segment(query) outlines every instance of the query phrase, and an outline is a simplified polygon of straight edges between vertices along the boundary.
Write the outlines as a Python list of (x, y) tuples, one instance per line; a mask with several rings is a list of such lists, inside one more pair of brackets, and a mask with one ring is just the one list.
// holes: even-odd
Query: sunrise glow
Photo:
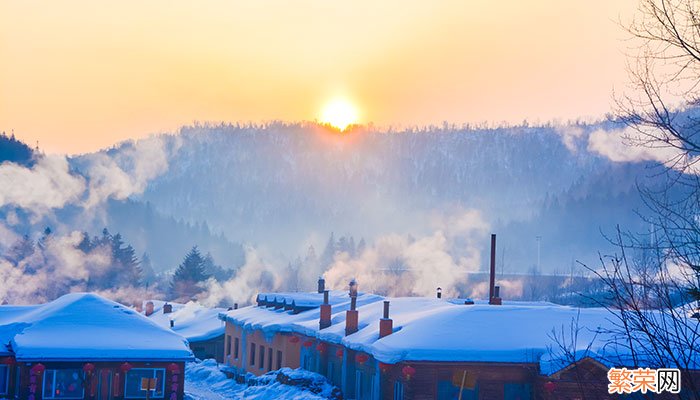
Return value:
[(320, 120), (322, 123), (329, 124), (343, 132), (349, 125), (356, 124), (358, 121), (358, 113), (355, 107), (349, 102), (343, 99), (336, 99), (327, 104), (323, 109)]

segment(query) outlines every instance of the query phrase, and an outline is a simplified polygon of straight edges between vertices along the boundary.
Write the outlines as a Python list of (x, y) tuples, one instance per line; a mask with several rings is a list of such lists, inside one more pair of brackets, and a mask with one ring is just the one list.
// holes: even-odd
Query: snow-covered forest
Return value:
[[(40, 265), (53, 271), (66, 270), (66, 282), (52, 282), (54, 293), (35, 283), (35, 294), (23, 293), (19, 284), (1, 294), (3, 300), (14, 302), (48, 300), (64, 291), (82, 289), (110, 291), (113, 297), (134, 298), (147, 289), (153, 295), (172, 296), (172, 276), (195, 245), (210, 272), (198, 276), (198, 289), (189, 294), (209, 304), (246, 303), (257, 290), (311, 290), (319, 274), (325, 274), (330, 286), (343, 287), (350, 276), (358, 276), (368, 290), (394, 295), (431, 295), (439, 285), (452, 295), (481, 296), (485, 286), (478, 276), (485, 268), (488, 233), (498, 232), (499, 271), (504, 277), (504, 295), (513, 298), (560, 298), (586, 282), (580, 263), (595, 265), (599, 253), (611, 248), (605, 236), (619, 226), (639, 233), (646, 229), (636, 212), (645, 213), (636, 186), (640, 180), (651, 186), (657, 161), (652, 154), (628, 152), (620, 142), (625, 128), (613, 122), (604, 123), (480, 128), (447, 126), (394, 131), (361, 128), (342, 134), (312, 123), (252, 125), (193, 125), (172, 134), (118, 144), (104, 151), (65, 158), (34, 150), (4, 135), (0, 181), (46, 180), (46, 193), (28, 193), (19, 186), (0, 197), (3, 241), (2, 274), (19, 280), (18, 267), (33, 280), (36, 253), (54, 251), (53, 259), (42, 253)], [(551, 290), (527, 284), (542, 275), (556, 274)], [(118, 261), (122, 246), (128, 251), (130, 262)], [(46, 230), (50, 231), (54, 249), (46, 249)], [(120, 282), (106, 268), (120, 271)], [(38, 293), (46, 293), (46, 299), (31, 298)], [(65, 254), (83, 258), (79, 263)], [(112, 240), (125, 242), (114, 247)]]

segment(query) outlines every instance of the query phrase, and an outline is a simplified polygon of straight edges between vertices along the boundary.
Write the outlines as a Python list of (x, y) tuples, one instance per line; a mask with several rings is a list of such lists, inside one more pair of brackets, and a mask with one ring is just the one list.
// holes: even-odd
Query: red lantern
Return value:
[(94, 371), (95, 367), (95, 365), (91, 363), (85, 363), (83, 366), (83, 371), (88, 374), (90, 374)]
[(309, 340), (303, 343), (303, 346), (308, 348), (312, 346), (313, 344), (313, 342)]
[(316, 347), (317, 351), (318, 351), (321, 353), (325, 353), (327, 350), (327, 344), (323, 342), (320, 342)]
[(338, 349), (336, 352), (336, 356), (340, 358), (342, 358), (344, 353), (343, 350), (344, 349)]
[(126, 362), (120, 365), (120, 370), (125, 373), (126, 373), (132, 369), (132, 365), (130, 363)]
[(296, 336), (291, 336), (289, 340), (289, 342), (295, 344), (300, 342), (300, 338)]
[(381, 372), (385, 373), (388, 371), (391, 366), (390, 364), (380, 362), (379, 364), (379, 368)]
[(15, 358), (13, 357), (8, 357), (10, 356), (6, 357), (0, 358), (0, 364), (11, 365), (15, 364), (16, 362)]
[(171, 363), (167, 366), (167, 370), (172, 373), (178, 373), (180, 372), (180, 368), (177, 364), (173, 363)]
[(369, 356), (367, 354), (361, 353), (356, 355), (355, 359), (358, 363), (362, 364), (369, 360)]
[(43, 364), (40, 363), (36, 364), (29, 370), (36, 375), (43, 373), (45, 369), (45, 367)]
[(416, 371), (415, 368), (414, 368), (410, 366), (406, 366), (402, 368), (402, 374), (405, 376), (406, 380), (410, 380), (412, 378), (411, 377), (415, 376)]
[(553, 381), (548, 381), (543, 385), (544, 389), (546, 392), (551, 394), (556, 388), (556, 383), (552, 382)]

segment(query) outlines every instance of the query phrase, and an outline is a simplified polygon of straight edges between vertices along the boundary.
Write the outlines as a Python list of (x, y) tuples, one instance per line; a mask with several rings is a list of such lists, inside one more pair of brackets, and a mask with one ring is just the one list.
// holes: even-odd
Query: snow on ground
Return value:
[(320, 400), (332, 398), (334, 390), (339, 393), (323, 376), (300, 369), (294, 370), (287, 368), (271, 372), (260, 377), (252, 377), (248, 380), (250, 385), (236, 383), (235, 380), (227, 378), (225, 374), (219, 370), (215, 360), (206, 360), (199, 362), (194, 362), (186, 364), (185, 381), (185, 400), (251, 399), (256, 400), (279, 399), (304, 400)]

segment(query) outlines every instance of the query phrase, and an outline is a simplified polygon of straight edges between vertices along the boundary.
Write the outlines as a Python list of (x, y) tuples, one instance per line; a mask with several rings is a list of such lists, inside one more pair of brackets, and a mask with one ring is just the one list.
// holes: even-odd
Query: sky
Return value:
[(272, 120), (298, 121), (319, 119), (325, 107), (336, 100), (350, 103), (356, 111), (358, 122), (397, 127), (449, 123), (510, 123), (599, 118), (612, 109), (613, 94), (627, 83), (625, 64), (629, 43), (618, 21), (630, 19), (636, 9), (635, 1), (611, 0), (442, 0), (430, 1), (358, 0), (232, 1), (214, 0), (202, 2), (174, 0), (99, 2), (84, 0), (61, 1), (5, 0), (0, 3), (0, 131), (15, 132), (16, 136), (50, 153), (73, 154), (97, 150), (123, 140), (174, 131), (191, 122), (262, 122)]

